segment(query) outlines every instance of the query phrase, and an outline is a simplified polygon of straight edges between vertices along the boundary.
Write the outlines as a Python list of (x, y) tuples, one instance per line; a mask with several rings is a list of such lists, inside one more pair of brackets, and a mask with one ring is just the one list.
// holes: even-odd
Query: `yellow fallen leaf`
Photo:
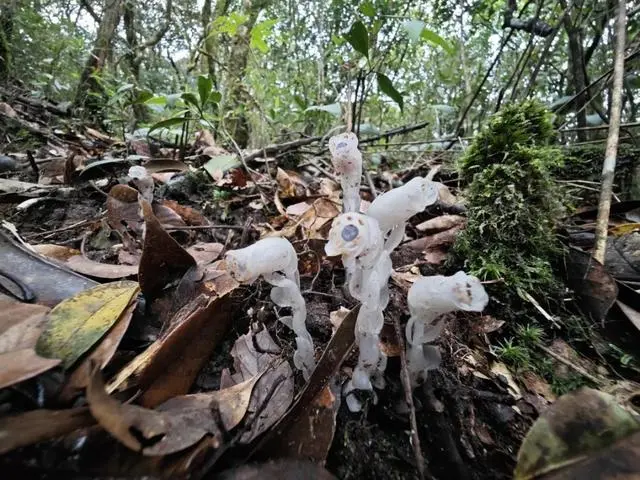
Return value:
[(625, 224), (621, 224), (613, 227), (609, 230), (609, 234), (615, 236), (622, 236), (627, 235), (636, 231), (640, 230), (640, 223), (627, 223)]
[(136, 282), (128, 281), (120, 281), (101, 285), (82, 292), (75, 296), (65, 300), (52, 309), (48, 316), (48, 324), (38, 340), (36, 347), (36, 352), (43, 357), (61, 359), (64, 368), (68, 368), (106, 334), (108, 330), (112, 327), (139, 291), (139, 287)]

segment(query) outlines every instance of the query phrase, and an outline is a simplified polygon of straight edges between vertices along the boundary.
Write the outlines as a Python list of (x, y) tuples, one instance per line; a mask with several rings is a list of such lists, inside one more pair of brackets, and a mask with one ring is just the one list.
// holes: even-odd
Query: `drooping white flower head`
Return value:
[(260, 275), (271, 275), (277, 272), (282, 272), (285, 276), (299, 284), (297, 280), (297, 255), (294, 248), (288, 240), (278, 237), (267, 237), (245, 248), (227, 252), (225, 258), (227, 269), (236, 280), (242, 283), (253, 283)]
[(438, 189), (435, 183), (421, 177), (415, 177), (404, 185), (392, 189), (378, 196), (372, 203), (367, 211), (367, 215), (371, 216), (377, 220), (383, 233), (390, 231), (394, 226), (403, 225), (413, 216), (418, 213), (423, 211), (426, 207), (435, 204), (438, 200)]
[(415, 282), (409, 290), (407, 299), (411, 316), (406, 327), (407, 351), (408, 368), (413, 386), (427, 378), (427, 371), (438, 367), (440, 362), (440, 352), (436, 346), (425, 344), (435, 341), (440, 335), (444, 327), (444, 321), (438, 318), (443, 314), (458, 310), (481, 312), (485, 307), (490, 299), (478, 278), (459, 271), (455, 275), (447, 277), (443, 276), (422, 277)]
[(325, 247), (326, 254), (330, 256), (342, 255), (344, 260), (354, 261), (356, 257), (366, 264), (367, 259), (372, 259), (378, 255), (383, 245), (382, 238), (379, 226), (376, 220), (367, 215), (356, 213), (344, 213), (335, 218), (329, 233), (329, 240)]

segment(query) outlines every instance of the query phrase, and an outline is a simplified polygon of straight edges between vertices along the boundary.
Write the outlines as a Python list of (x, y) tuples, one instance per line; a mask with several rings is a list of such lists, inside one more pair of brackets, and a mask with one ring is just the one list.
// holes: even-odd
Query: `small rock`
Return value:
[(0, 155), (0, 173), (6, 172), (9, 171), (16, 170), (18, 166), (18, 164), (16, 160), (8, 156), (2, 155)]

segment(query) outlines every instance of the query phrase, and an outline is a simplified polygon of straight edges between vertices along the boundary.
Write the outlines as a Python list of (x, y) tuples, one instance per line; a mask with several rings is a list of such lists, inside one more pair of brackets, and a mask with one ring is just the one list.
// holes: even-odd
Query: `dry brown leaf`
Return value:
[(251, 399), (247, 421), (249, 428), (240, 438), (240, 443), (249, 443), (279, 420), (286, 411), (293, 399), (293, 373), (288, 363), (280, 359), (280, 349), (271, 337), (266, 329), (262, 328), (257, 331), (253, 330), (239, 338), (234, 345), (231, 353), (234, 359), (235, 374), (230, 376), (226, 371), (225, 378), (225, 383), (229, 385), (250, 379), (266, 370), (256, 385)]
[(158, 341), (163, 345), (155, 354), (141, 374), (140, 383), (145, 390), (140, 400), (141, 405), (153, 407), (173, 397), (188, 393), (199, 372), (208, 360), (216, 347), (227, 332), (231, 324), (232, 311), (229, 299), (204, 294), (199, 296), (180, 310), (172, 320), (172, 329)]
[(224, 248), (224, 244), (212, 242), (212, 243), (199, 242), (187, 248), (186, 250), (194, 259), (199, 266), (208, 265), (217, 259)]
[[(261, 440), (253, 452), (254, 456), (261, 458), (272, 458), (291, 447), (288, 444), (292, 431), (295, 432), (297, 424), (308, 422), (313, 410), (317, 405), (321, 405), (324, 398), (322, 393), (335, 376), (341, 364), (349, 354), (355, 341), (355, 323), (358, 312), (358, 306), (347, 315), (336, 332), (332, 337), (310, 378), (302, 391), (297, 397), (295, 402), (285, 415)], [(309, 434), (313, 435), (312, 430), (305, 430)], [(297, 456), (304, 452), (297, 452)]]
[(196, 262), (162, 227), (160, 223), (153, 213), (151, 205), (143, 199), (140, 199), (145, 222), (145, 231), (144, 246), (139, 269), (139, 281), (141, 290), (149, 300), (156, 298), (170, 281), (183, 276), (187, 270), (196, 266)]
[(299, 173), (289, 170), (284, 170), (278, 167), (276, 175), (276, 180), (278, 184), (280, 198), (302, 198), (307, 196), (307, 192), (308, 184)]
[(133, 188), (126, 185), (118, 185), (112, 187), (106, 200), (107, 216), (107, 220), (111, 228), (121, 233), (127, 233), (128, 228), (137, 234), (141, 234), (143, 222), (138, 201), (139, 192)]
[(50, 244), (32, 245), (32, 247), (35, 251), (47, 257), (60, 261), (69, 268), (81, 274), (102, 279), (118, 279), (138, 274), (138, 267), (130, 265), (122, 265), (106, 264), (94, 261), (84, 257), (80, 251), (64, 246)]
[(170, 208), (164, 205), (155, 203), (152, 206), (153, 213), (162, 226), (163, 228), (167, 228), (178, 229), (187, 225), (179, 214)]
[(184, 206), (173, 200), (163, 200), (162, 205), (169, 208), (179, 215), (186, 224), (186, 225), (199, 226), (209, 225), (209, 221), (198, 211), (190, 207)]
[(430, 234), (431, 234), (446, 230), (458, 226), (462, 226), (466, 223), (466, 218), (458, 215), (441, 215), (416, 225), (416, 230)]
[(143, 164), (143, 165), (149, 174), (164, 172), (183, 172), (188, 170), (190, 168), (185, 163), (178, 160), (168, 159), (153, 159)]
[(46, 323), (46, 315), (49, 309), (39, 305), (34, 305), (0, 299), (0, 389), (33, 377), (50, 369), (60, 364), (60, 360), (43, 358), (36, 354), (34, 347)]
[(305, 211), (301, 218), (301, 224), (308, 229), (315, 232), (319, 230), (333, 220), (341, 211), (338, 204), (328, 199), (322, 198), (318, 198), (313, 203), (309, 209)]
[(91, 413), (100, 425), (108, 432), (127, 447), (135, 451), (142, 451), (144, 447), (158, 442), (168, 433), (169, 425), (166, 417), (161, 413), (134, 405), (121, 403), (107, 394), (100, 370), (95, 368), (87, 389), (87, 399)]
[(301, 202), (288, 206), (285, 211), (285, 214), (289, 216), (300, 216), (304, 214), (308, 210), (313, 207), (310, 204), (306, 202)]
[(4, 454), (14, 449), (65, 435), (77, 429), (94, 425), (95, 421), (87, 407), (56, 411), (42, 409), (11, 416), (0, 417), (0, 454)]
[(463, 228), (459, 226), (457, 226), (450, 229), (431, 235), (420, 238), (407, 243), (407, 246), (417, 251), (423, 251), (427, 249), (433, 249), (437, 247), (448, 246), (453, 244), (459, 231)]

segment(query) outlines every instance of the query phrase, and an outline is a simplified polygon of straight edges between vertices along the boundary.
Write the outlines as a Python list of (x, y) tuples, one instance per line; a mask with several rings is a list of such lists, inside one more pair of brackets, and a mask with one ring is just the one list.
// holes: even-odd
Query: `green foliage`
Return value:
[(562, 193), (549, 172), (563, 163), (560, 151), (550, 145), (554, 135), (550, 114), (538, 102), (528, 101), (518, 105), (509, 105), (491, 119), (459, 161), (458, 168), (463, 181), (470, 182), (465, 194), (468, 206), (468, 226), (457, 239), (454, 249), (457, 260), (465, 262), (465, 269), (485, 280), (502, 280), (511, 293), (549, 294), (557, 288), (552, 269), (552, 264), (560, 250), (560, 245), (553, 231), (563, 210)]
[(510, 338), (498, 343), (498, 345), (493, 347), (493, 353), (497, 356), (499, 360), (518, 370), (527, 370), (531, 369), (531, 354), (528, 348), (517, 343), (513, 338)]
[(404, 100), (400, 92), (397, 91), (392, 82), (386, 75), (379, 73), (377, 75), (377, 81), (380, 91), (390, 97), (393, 101), (397, 103), (401, 111), (404, 109)]
[(369, 59), (369, 34), (366, 27), (360, 20), (354, 22), (349, 31), (345, 36), (345, 38), (354, 49), (368, 59)]

